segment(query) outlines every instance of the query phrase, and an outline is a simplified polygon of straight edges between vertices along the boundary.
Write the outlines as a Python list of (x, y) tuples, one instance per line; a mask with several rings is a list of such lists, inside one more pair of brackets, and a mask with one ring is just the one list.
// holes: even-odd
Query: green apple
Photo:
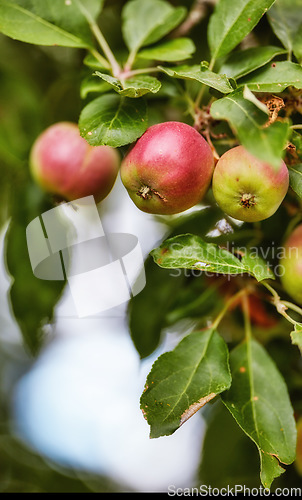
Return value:
[(286, 240), (280, 261), (280, 279), (285, 291), (298, 303), (302, 305), (302, 223), (294, 229), (294, 230)]
[(268, 218), (274, 214), (282, 202), (288, 190), (289, 182), (289, 175), (287, 167), (285, 163), (281, 161), (279, 169), (275, 169), (273, 166), (258, 159), (251, 155), (242, 145), (229, 150), (221, 156), (216, 165), (212, 183), (213, 193), (217, 203), (224, 212), (236, 219), (248, 222), (260, 221)]

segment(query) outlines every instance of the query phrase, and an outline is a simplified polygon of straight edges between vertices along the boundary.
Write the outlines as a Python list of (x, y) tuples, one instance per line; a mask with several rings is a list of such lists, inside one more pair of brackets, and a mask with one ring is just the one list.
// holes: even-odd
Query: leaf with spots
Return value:
[(225, 74), (229, 77), (236, 78), (236, 79), (244, 76), (260, 68), (270, 61), (278, 55), (286, 53), (286, 50), (279, 47), (271, 46), (259, 46), (233, 52), (231, 54), (223, 64), (220, 69), (220, 73)]
[(238, 45), (245, 36), (252, 31), (262, 17), (272, 5), (275, 0), (232, 0), (231, 9), (229, 0), (220, 0), (217, 4), (214, 12), (210, 19), (208, 30), (208, 40), (213, 60), (227, 54)]
[(241, 261), (232, 253), (226, 249), (220, 247), (216, 244), (212, 243), (208, 243), (198, 236), (190, 234), (185, 234), (170, 238), (163, 242), (161, 246), (153, 250), (151, 254), (155, 262), (161, 267), (168, 269), (179, 269), (181, 268), (206, 271), (212, 273), (234, 275), (248, 273), (254, 277), (259, 281), (269, 278), (274, 279), (274, 275), (268, 267), (267, 263), (259, 256), (247, 251)]
[(298, 64), (288, 61), (276, 61), (278, 62), (270, 63), (248, 75), (241, 79), (238, 85), (247, 85), (251, 91), (258, 92), (279, 93), (284, 91), (287, 87), (292, 86), (298, 89), (302, 89), (302, 67)]
[(106, 145), (114, 147), (119, 147), (133, 142), (144, 133), (147, 127), (147, 107), (144, 99), (133, 99), (122, 97), (118, 95), (106, 94), (90, 102), (82, 111), (79, 121), (79, 125), (81, 136), (85, 138), (89, 144), (93, 146)]
[(159, 247), (153, 250), (151, 254), (155, 262), (161, 267), (171, 269), (181, 268), (207, 271), (224, 274), (237, 274), (245, 272), (245, 268), (237, 257), (227, 250), (219, 247), (218, 245), (206, 242), (199, 237), (191, 234), (186, 234), (174, 237), (167, 240)]
[(296, 429), (294, 416), (286, 385), (283, 378), (264, 347), (254, 340), (250, 340), (242, 343), (233, 350), (230, 355), (230, 363), (232, 378), (232, 384), (230, 389), (222, 395), (222, 400), (239, 425), (257, 446), (260, 454), (261, 464), (261, 480), (264, 487), (269, 488), (274, 478), (279, 476), (285, 470), (278, 464), (290, 464), (295, 460), (296, 440)]
[(216, 331), (211, 329), (200, 331), (195, 331), (186, 336), (176, 347), (173, 351), (165, 353), (156, 360), (147, 378), (146, 386), (141, 398), (141, 409), (151, 428), (150, 437), (155, 438), (173, 433), (203, 406), (217, 395), (229, 388), (231, 383), (228, 360), (228, 350), (224, 341)]

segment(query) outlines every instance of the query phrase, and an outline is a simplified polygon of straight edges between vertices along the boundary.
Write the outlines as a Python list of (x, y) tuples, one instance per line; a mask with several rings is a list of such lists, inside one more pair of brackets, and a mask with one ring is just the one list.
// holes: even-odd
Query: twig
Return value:
[(244, 295), (246, 296), (248, 293), (249, 289), (250, 288), (246, 287), (235, 294), (227, 301), (223, 309), (212, 323), (211, 328), (216, 329), (228, 310), (233, 304), (235, 302), (241, 297)]
[(183, 23), (175, 30), (171, 33), (171, 38), (176, 38), (187, 35), (193, 28), (196, 25), (206, 16), (208, 10), (208, 6), (216, 4), (216, 0), (195, 0), (195, 1), (187, 17)]

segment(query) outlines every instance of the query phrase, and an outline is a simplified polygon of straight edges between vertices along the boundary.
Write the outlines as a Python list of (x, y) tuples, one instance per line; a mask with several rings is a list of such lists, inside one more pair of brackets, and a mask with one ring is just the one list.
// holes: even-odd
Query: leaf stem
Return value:
[(137, 49), (130, 51), (129, 55), (124, 67), (125, 71), (130, 71), (135, 61), (137, 54)]
[(300, 315), (302, 316), (302, 308), (301, 308), (295, 304), (292, 303), (287, 301), (282, 301), (282, 302), (287, 308), (292, 310), (296, 312)]
[[(206, 88), (205, 84), (202, 84), (202, 86), (199, 92), (195, 101), (195, 104), (196, 108), (199, 108), (204, 94)], [(212, 71), (216, 61), (215, 62), (215, 58), (213, 57), (210, 62), (208, 67), (209, 71)]]
[(280, 298), (278, 294), (271, 285), (270, 286), (267, 282), (263, 281), (260, 283), (267, 288), (273, 296), (274, 299), (276, 300), (280, 300)]
[(290, 126), (290, 128), (294, 130), (297, 129), (302, 129), (302, 124), (298, 124)]
[(95, 37), (103, 51), (111, 67), (113, 75), (116, 77), (120, 76), (119, 75), (121, 70), (120, 66), (116, 60), (114, 55), (109, 46), (98, 25), (94, 22), (90, 24), (91, 29), (94, 33)]
[(205, 91), (206, 86), (204, 85), (206, 84), (202, 84), (201, 88), (200, 88), (199, 92), (195, 101), (195, 104), (196, 108), (199, 108)]
[(246, 337), (246, 341), (249, 342), (250, 341), (252, 337), (252, 333), (251, 326), (249, 308), (248, 297), (247, 293), (245, 293), (242, 298), (243, 311), (244, 317), (245, 333)]
[(112, 68), (111, 67), (107, 60), (102, 56), (101, 55), (96, 49), (92, 48), (89, 49), (89, 50), (91, 54), (104, 68), (108, 69)]
[(91, 30), (104, 53), (111, 67), (112, 72), (114, 76), (118, 77), (120, 73), (121, 69), (103, 34), (98, 25), (93, 18), (88, 10), (84, 6), (81, 0), (76, 0), (77, 5), (85, 17), (89, 25)]
[(120, 78), (124, 78), (125, 79), (130, 78), (133, 76), (134, 76), (147, 73), (151, 73), (160, 72), (160, 69), (156, 67), (150, 67), (148, 68), (144, 68), (128, 71), (130, 70), (125, 70), (120, 74)]
[(211, 328), (216, 329), (227, 312), (228, 310), (241, 296), (246, 295), (246, 297), (249, 289), (250, 288), (246, 287), (238, 292), (228, 299), (225, 305), (214, 321), (212, 323)]
[(268, 289), (273, 296), (272, 302), (275, 306), (277, 310), (277, 312), (293, 325), (299, 324), (299, 323), (289, 316), (286, 312), (287, 309), (291, 309), (298, 313), (302, 315), (302, 309), (295, 305), (290, 302), (281, 300), (280, 297), (276, 291), (269, 284), (264, 281), (260, 282)]

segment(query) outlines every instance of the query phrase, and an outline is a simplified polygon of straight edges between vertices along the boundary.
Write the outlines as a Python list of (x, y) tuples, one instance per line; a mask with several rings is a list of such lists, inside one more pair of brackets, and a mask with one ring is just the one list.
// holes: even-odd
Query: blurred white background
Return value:
[[(43, 351), (27, 373), (21, 377), (15, 388), (12, 403), (12, 420), (14, 428), (18, 435), (41, 454), (58, 463), (79, 469), (105, 475), (122, 484), (123, 490), (146, 491), (167, 491), (169, 485), (180, 487), (192, 487), (196, 478), (204, 430), (204, 422), (199, 412), (171, 436), (150, 440), (149, 427), (141, 412), (139, 402), (147, 374), (159, 354), (174, 347), (180, 338), (171, 332), (167, 334), (163, 343), (151, 357), (141, 361), (131, 340), (126, 319), (127, 303), (93, 317), (79, 318), (68, 286), (56, 310), (56, 320), (54, 325), (49, 327), (48, 341)], [(118, 177), (112, 192), (98, 208), (105, 233), (130, 233), (137, 236), (145, 257), (156, 246), (168, 230), (164, 223), (138, 210), (132, 202)], [(0, 286), (2, 299), (0, 317), (7, 327), (1, 329), (2, 335), (1, 340), (8, 350), (10, 345), (23, 344), (18, 329), (11, 316), (6, 296), (10, 284), (2, 258)]]

